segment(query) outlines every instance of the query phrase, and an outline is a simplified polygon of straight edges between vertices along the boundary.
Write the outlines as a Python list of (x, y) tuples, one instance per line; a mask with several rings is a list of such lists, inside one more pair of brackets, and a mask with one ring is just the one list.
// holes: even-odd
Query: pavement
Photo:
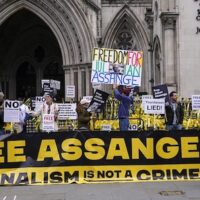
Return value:
[(0, 187), (0, 200), (162, 200), (200, 200), (200, 181), (190, 181), (184, 182), (178, 181), (180, 182), (159, 182), (137, 183), (119, 183), (97, 184), (75, 184), (61, 185), (39, 186), (4, 186)]

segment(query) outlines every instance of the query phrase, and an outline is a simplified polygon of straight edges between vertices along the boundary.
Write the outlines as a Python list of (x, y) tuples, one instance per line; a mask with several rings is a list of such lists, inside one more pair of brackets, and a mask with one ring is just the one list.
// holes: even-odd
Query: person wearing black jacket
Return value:
[(87, 111), (87, 109), (89, 105), (90, 101), (86, 99), (82, 99), (78, 105), (76, 109), (78, 116), (78, 129), (84, 131), (89, 131), (90, 129), (90, 124), (89, 124), (91, 116), (91, 113)]
[(184, 110), (183, 105), (179, 102), (177, 100), (177, 93), (174, 91), (172, 91), (169, 96), (170, 96), (170, 101), (166, 103), (165, 109), (166, 113), (166, 126), (167, 130), (180, 130), (182, 129), (182, 125), (184, 116)]

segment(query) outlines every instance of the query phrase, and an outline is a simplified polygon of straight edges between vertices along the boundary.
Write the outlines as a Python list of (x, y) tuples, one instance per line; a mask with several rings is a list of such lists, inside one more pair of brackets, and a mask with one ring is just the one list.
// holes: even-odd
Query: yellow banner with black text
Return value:
[(168, 132), (164, 131), (148, 132), (107, 132), (73, 132), (53, 133), (49, 134), (45, 133), (23, 134), (0, 136), (0, 185), (34, 185), (57, 184), (80, 183), (122, 182), (136, 182), (159, 181), (175, 181), (200, 180), (200, 158), (199, 131), (186, 131)]

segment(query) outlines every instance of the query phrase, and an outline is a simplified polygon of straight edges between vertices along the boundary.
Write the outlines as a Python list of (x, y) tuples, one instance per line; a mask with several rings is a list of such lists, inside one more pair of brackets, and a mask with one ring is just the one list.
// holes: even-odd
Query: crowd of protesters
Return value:
[[(42, 123), (43, 115), (48, 114), (52, 114), (54, 117), (55, 125), (53, 131), (58, 131), (57, 119), (59, 111), (57, 104), (53, 102), (54, 98), (53, 93), (47, 93), (44, 94), (45, 101), (37, 112), (30, 110), (24, 102), (20, 107), (20, 113), (19, 122), (14, 124), (14, 129), (18, 132), (26, 132), (26, 121), (32, 117), (40, 117), (40, 130), (43, 131)], [(133, 88), (128, 87), (124, 86), (119, 86), (115, 84), (113, 86), (114, 96), (119, 102), (118, 114), (119, 124), (119, 131), (125, 131), (129, 130), (129, 110), (132, 103), (133, 105), (134, 99), (133, 92)], [(165, 108), (166, 124), (166, 129), (170, 131), (173, 130), (181, 130), (183, 127), (184, 109), (182, 104), (177, 101), (177, 93), (173, 90), (169, 95), (169, 102), (166, 102)], [(77, 113), (77, 120), (78, 124), (77, 128), (82, 131), (86, 130), (90, 130), (90, 125), (89, 123), (91, 119), (92, 113), (88, 112), (88, 108), (90, 101), (86, 99), (82, 99), (77, 105), (76, 111)], [(3, 92), (0, 92), (0, 135), (4, 134), (4, 125), (5, 127), (4, 118), (4, 96)]]

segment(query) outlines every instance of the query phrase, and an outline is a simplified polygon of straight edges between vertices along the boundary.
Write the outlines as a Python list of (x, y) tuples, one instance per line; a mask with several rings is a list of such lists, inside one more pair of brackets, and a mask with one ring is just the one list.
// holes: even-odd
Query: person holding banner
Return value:
[(165, 107), (166, 115), (166, 128), (168, 131), (175, 130), (180, 130), (182, 129), (182, 125), (184, 116), (184, 109), (180, 102), (177, 101), (177, 93), (174, 91), (172, 91), (169, 96), (170, 98), (169, 102), (167, 102)]
[(90, 119), (91, 117), (91, 113), (87, 111), (87, 109), (90, 103), (90, 101), (86, 99), (82, 99), (78, 105), (76, 110), (78, 115), (78, 129), (81, 130), (86, 130), (86, 131), (90, 129), (89, 126)]
[(128, 131), (129, 125), (129, 113), (130, 105), (133, 104), (133, 97), (131, 96), (129, 96), (131, 92), (131, 88), (129, 88), (125, 86), (118, 87), (116, 84), (113, 84), (114, 94), (115, 98), (120, 101), (120, 103), (118, 113), (119, 123), (120, 131)]
[(57, 119), (59, 111), (58, 106), (58, 105), (53, 102), (53, 97), (54, 99), (53, 93), (49, 92), (47, 92), (44, 94), (45, 102), (41, 105), (40, 109), (36, 112), (33, 112), (29, 114), (34, 117), (35, 116), (39, 116), (41, 117), (40, 124), (40, 130), (47, 132), (54, 132), (58, 131)]

